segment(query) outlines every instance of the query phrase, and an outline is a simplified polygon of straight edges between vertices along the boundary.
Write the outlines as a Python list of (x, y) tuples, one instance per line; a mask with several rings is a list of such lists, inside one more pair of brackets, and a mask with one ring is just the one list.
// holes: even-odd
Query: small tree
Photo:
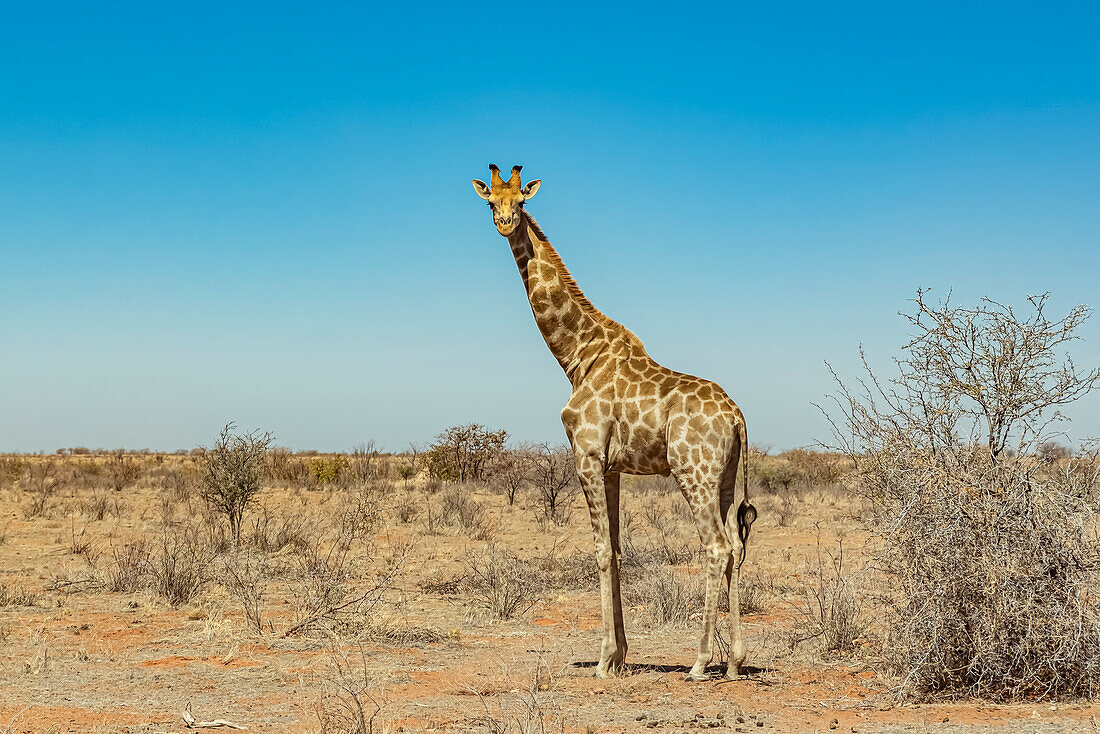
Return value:
[(544, 443), (536, 452), (534, 464), (534, 483), (543, 516), (556, 524), (564, 524), (568, 517), (565, 511), (579, 484), (572, 450), (566, 446), (553, 447)]
[(510, 505), (514, 505), (519, 490), (530, 483), (534, 476), (535, 465), (538, 460), (536, 450), (528, 445), (522, 445), (517, 447), (505, 450), (500, 453), (490, 467), (491, 480), (503, 489)]
[(839, 444), (856, 465), (854, 481), (870, 501), (880, 566), (891, 578), (889, 651), (902, 679), (901, 693), (921, 697), (969, 695), (994, 699), (1094, 694), (1100, 686), (1100, 601), (1093, 592), (1100, 581), (1100, 552), (1095, 531), (1100, 469), (1095, 453), (1083, 452), (1064, 464), (1044, 463), (1037, 458), (1054, 422), (1065, 419), (1057, 409), (1086, 393), (1100, 381), (1100, 369), (1080, 372), (1061, 350), (1090, 312), (1082, 305), (1056, 321), (1045, 316), (1046, 296), (1031, 297), (1027, 315), (987, 299), (973, 308), (929, 304), (919, 290), (913, 314), (903, 314), (916, 331), (897, 363), (898, 376), (883, 382), (864, 361), (865, 376), (851, 389), (837, 377), (839, 419), (831, 418)]
[(483, 480), (490, 464), (502, 450), (507, 439), (507, 433), (504, 429), (492, 430), (478, 424), (450, 427), (436, 437), (435, 441), (430, 444), (425, 455), (425, 462), (430, 476), (441, 480), (461, 482)]
[(273, 439), (271, 433), (261, 433), (257, 430), (247, 434), (234, 432), (234, 423), (229, 423), (223, 429), (214, 446), (203, 453), (203, 478), (200, 495), (211, 509), (226, 516), (234, 542), (239, 544), (242, 521), (246, 508), (254, 502), (260, 490), (268, 451)]

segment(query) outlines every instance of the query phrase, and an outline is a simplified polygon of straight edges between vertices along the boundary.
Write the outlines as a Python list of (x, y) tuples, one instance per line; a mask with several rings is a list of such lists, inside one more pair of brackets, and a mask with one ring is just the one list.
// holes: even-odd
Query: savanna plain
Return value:
[[(875, 568), (869, 502), (851, 488), (852, 458), (841, 453), (799, 450), (776, 453), (755, 445), (749, 455), (750, 493), (758, 509), (742, 574), (742, 615), (748, 655), (742, 679), (723, 681), (725, 625), (719, 624), (713, 680), (701, 683), (683, 679), (694, 659), (703, 600), (702, 556), (688, 504), (668, 477), (623, 477), (621, 522), (624, 607), (630, 648), (626, 672), (608, 680), (592, 675), (599, 653), (600, 599), (587, 509), (564, 447), (510, 445), (505, 434), (474, 425), (446, 429), (426, 449), (387, 454), (367, 444), (343, 454), (296, 453), (274, 447), (269, 436), (227, 429), (209, 448), (177, 452), (60, 450), (57, 454), (0, 456), (0, 732), (179, 732), (219, 721), (262, 732), (640, 732), (649, 730), (754, 732), (1099, 731), (1100, 708), (1082, 696), (1048, 696), (1033, 687), (1008, 697), (926, 696), (918, 702), (899, 694), (905, 670), (890, 662), (888, 624), (895, 581)], [(1048, 445), (1044, 465), (1051, 472), (1071, 459)], [(245, 491), (243, 499), (216, 492), (219, 482)]]

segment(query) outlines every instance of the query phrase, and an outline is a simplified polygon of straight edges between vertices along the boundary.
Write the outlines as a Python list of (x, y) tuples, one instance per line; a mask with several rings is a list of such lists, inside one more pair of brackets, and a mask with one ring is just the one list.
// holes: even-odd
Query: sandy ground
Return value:
[[(294, 618), (294, 599), (274, 584), (264, 602), (265, 632), (249, 629), (240, 602), (217, 583), (175, 609), (149, 588), (120, 594), (103, 588), (116, 549), (135, 537), (157, 537), (164, 525), (186, 521), (189, 505), (182, 501), (165, 520), (163, 483), (147, 478), (108, 498), (118, 512), (92, 520), (87, 489), (65, 487), (41, 516), (27, 518), (28, 494), (17, 485), (0, 489), (0, 585), (33, 593), (33, 606), (17, 602), (0, 606), (0, 732), (183, 732), (181, 712), (188, 704), (197, 719), (227, 719), (259, 732), (317, 732), (332, 715), (340, 680), (362, 689), (374, 731), (642, 732), (652, 730), (774, 732), (1099, 732), (1100, 706), (1046, 703), (1001, 705), (967, 702), (938, 705), (899, 705), (890, 694), (892, 681), (877, 674), (871, 653), (830, 658), (809, 642), (791, 646), (804, 586), (812, 575), (819, 542), (833, 553), (843, 537), (848, 567), (860, 578), (862, 537), (855, 504), (834, 492), (812, 492), (797, 500), (792, 520), (779, 527), (773, 498), (762, 498), (746, 573), (770, 580), (761, 610), (743, 618), (749, 649), (747, 677), (737, 681), (685, 682), (698, 640), (694, 619), (689, 626), (649, 624), (643, 600), (627, 609), (630, 669), (618, 679), (600, 680), (592, 675), (598, 648), (598, 591), (593, 585), (548, 590), (529, 611), (503, 622), (458, 595), (424, 592), (424, 586), (462, 574), (464, 555), (484, 553), (488, 540), (525, 558), (590, 551), (586, 512), (579, 498), (566, 525), (537, 523), (533, 497), (524, 495), (514, 508), (485, 487), (465, 489), (486, 507), (483, 537), (458, 525), (428, 525), (423, 514), (401, 523), (396, 506), (438, 501), (439, 496), (393, 487), (392, 496), (375, 498), (383, 512), (358, 552), (352, 585), (365, 583), (389, 557), (405, 559), (374, 615), (406, 636), (384, 641), (350, 632), (281, 637)], [(639, 543), (653, 542), (659, 533), (643, 517), (667, 516), (666, 536), (683, 543), (696, 542), (681, 498), (626, 483), (624, 505), (630, 512), (628, 534)], [(345, 490), (268, 488), (260, 500), (270, 515), (324, 519), (334, 513)], [(74, 537), (91, 543), (89, 553), (74, 555)], [(677, 572), (690, 582), (695, 566), (686, 562)], [(865, 608), (872, 625), (879, 615), (868, 597)]]

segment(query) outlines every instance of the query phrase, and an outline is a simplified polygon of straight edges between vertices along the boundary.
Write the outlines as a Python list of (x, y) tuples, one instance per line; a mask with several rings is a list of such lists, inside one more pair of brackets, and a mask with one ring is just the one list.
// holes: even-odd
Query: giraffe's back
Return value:
[(611, 348), (607, 362), (593, 371), (591, 380), (579, 386), (570, 402), (579, 411), (582, 421), (593, 431), (588, 438), (606, 441), (608, 470), (634, 474), (682, 474), (685, 466), (724, 466), (737, 435), (741, 412), (722, 388), (712, 381), (673, 371), (655, 363), (635, 337)]

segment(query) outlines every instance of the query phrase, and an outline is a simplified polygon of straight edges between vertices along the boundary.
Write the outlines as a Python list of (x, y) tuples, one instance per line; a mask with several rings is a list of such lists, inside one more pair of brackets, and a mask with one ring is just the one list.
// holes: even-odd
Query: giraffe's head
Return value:
[(495, 164), (490, 164), (491, 178), (491, 186), (480, 180), (472, 179), (473, 187), (480, 198), (486, 200), (492, 211), (494, 223), (501, 235), (510, 236), (520, 223), (522, 207), (525, 201), (533, 197), (539, 188), (541, 181), (536, 179), (521, 187), (520, 174), (522, 166), (513, 166), (510, 178), (506, 182), (502, 179), (499, 169)]

